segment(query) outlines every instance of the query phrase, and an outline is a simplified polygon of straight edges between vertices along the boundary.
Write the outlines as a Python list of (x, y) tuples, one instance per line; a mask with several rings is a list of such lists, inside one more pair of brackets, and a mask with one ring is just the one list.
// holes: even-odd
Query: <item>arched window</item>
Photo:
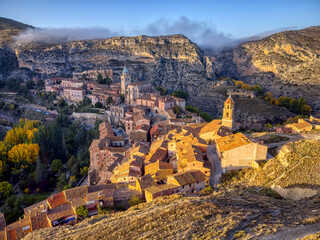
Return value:
[(227, 111), (226, 116), (227, 117), (229, 117), (229, 113)]

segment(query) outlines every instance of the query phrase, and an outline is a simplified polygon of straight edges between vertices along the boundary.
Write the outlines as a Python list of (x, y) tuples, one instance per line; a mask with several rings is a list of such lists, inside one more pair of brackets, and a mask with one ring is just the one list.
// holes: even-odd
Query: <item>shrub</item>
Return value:
[(88, 217), (89, 213), (89, 211), (87, 207), (85, 206), (80, 206), (82, 207), (78, 207), (76, 211), (77, 215), (77, 216), (79, 219), (83, 219), (87, 217)]
[(209, 194), (213, 193), (213, 188), (210, 186), (205, 187), (201, 192), (201, 195), (211, 195)]
[(189, 93), (181, 90), (177, 90), (175, 91), (174, 91), (172, 95), (176, 97), (182, 98), (186, 100), (189, 98)]
[(136, 195), (132, 196), (132, 198), (128, 201), (130, 202), (128, 202), (130, 206), (134, 206), (144, 202), (145, 201), (141, 199), (137, 196)]
[(245, 231), (240, 231), (236, 233), (235, 232), (234, 238), (236, 239), (241, 238), (246, 236), (246, 235)]
[(12, 193), (13, 191), (13, 187), (9, 182), (5, 181), (6, 182), (0, 182), (0, 199), (5, 199), (9, 197)]

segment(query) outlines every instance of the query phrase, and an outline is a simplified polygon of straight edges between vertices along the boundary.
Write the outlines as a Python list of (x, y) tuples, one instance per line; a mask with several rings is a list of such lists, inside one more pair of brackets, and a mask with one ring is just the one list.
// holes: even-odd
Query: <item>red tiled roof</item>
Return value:
[(67, 203), (65, 196), (63, 192), (58, 192), (60, 193), (55, 194), (52, 196), (48, 198), (47, 197), (47, 202), (49, 206), (51, 209), (56, 207)]

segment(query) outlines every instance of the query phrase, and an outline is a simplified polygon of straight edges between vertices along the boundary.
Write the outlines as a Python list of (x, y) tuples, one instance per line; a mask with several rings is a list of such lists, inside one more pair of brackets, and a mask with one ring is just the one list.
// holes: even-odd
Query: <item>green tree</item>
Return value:
[(9, 197), (13, 192), (13, 186), (7, 181), (3, 181), (5, 182), (0, 182), (0, 199), (5, 199)]
[(36, 165), (36, 182), (38, 186), (40, 184), (42, 180), (46, 179), (46, 175), (44, 167), (41, 162), (39, 156), (37, 156)]
[(41, 79), (37, 81), (37, 88), (42, 89), (40, 88), (44, 88), (45, 84), (43, 80), (41, 80)]
[(214, 118), (207, 113), (206, 112), (202, 112), (200, 115), (202, 119), (203, 119), (207, 122), (211, 122), (213, 119)]
[(30, 80), (27, 81), (26, 84), (27, 89), (32, 89), (36, 86), (35, 85), (34, 81), (30, 79)]
[(63, 191), (65, 186), (67, 185), (67, 181), (65, 173), (62, 173), (59, 177), (57, 182), (57, 186), (56, 186), (58, 190), (59, 191)]
[(182, 112), (182, 108), (180, 106), (176, 105), (172, 108), (173, 112), (177, 115), (180, 115)]
[(103, 81), (103, 76), (99, 73), (97, 76), (97, 80), (99, 83)]
[(189, 98), (189, 93), (181, 90), (177, 90), (175, 91), (174, 91), (172, 95), (176, 97), (182, 98), (186, 100)]
[(111, 96), (109, 96), (106, 101), (106, 105), (110, 105), (112, 103), (113, 99)]
[(78, 162), (76, 162), (76, 165), (75, 163), (71, 169), (71, 172), (73, 176), (78, 177), (80, 176), (80, 166)]
[(95, 105), (96, 108), (102, 108), (103, 107), (102, 103), (98, 102), (96, 102)]
[(89, 211), (87, 207), (85, 206), (80, 206), (82, 207), (78, 207), (76, 211), (77, 215), (78, 218), (82, 220), (83, 219), (87, 217), (88, 217), (89, 213)]
[(63, 166), (62, 161), (59, 159), (54, 159), (51, 164), (51, 170), (56, 173), (60, 170), (62, 170)]
[(61, 108), (65, 107), (67, 105), (64, 99), (62, 98), (61, 97), (58, 101), (58, 106)]
[(70, 170), (71, 170), (73, 166), (77, 161), (77, 160), (73, 154), (69, 159), (67, 163), (67, 169)]
[(162, 96), (165, 95), (166, 95), (166, 89), (163, 87), (159, 86), (155, 88), (157, 89), (155, 90), (159, 91)]
[(80, 169), (80, 173), (83, 177), (84, 176), (88, 175), (88, 167), (86, 166)]

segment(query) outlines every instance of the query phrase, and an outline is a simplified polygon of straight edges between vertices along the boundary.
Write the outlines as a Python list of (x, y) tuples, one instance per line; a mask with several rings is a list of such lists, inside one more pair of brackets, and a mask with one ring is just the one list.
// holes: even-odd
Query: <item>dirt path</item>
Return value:
[(294, 240), (305, 237), (306, 236), (312, 234), (316, 234), (314, 233), (320, 232), (320, 223), (315, 223), (317, 224), (312, 224), (288, 229), (272, 234), (263, 238), (260, 239), (263, 240), (280, 240), (278, 239), (285, 240)]

